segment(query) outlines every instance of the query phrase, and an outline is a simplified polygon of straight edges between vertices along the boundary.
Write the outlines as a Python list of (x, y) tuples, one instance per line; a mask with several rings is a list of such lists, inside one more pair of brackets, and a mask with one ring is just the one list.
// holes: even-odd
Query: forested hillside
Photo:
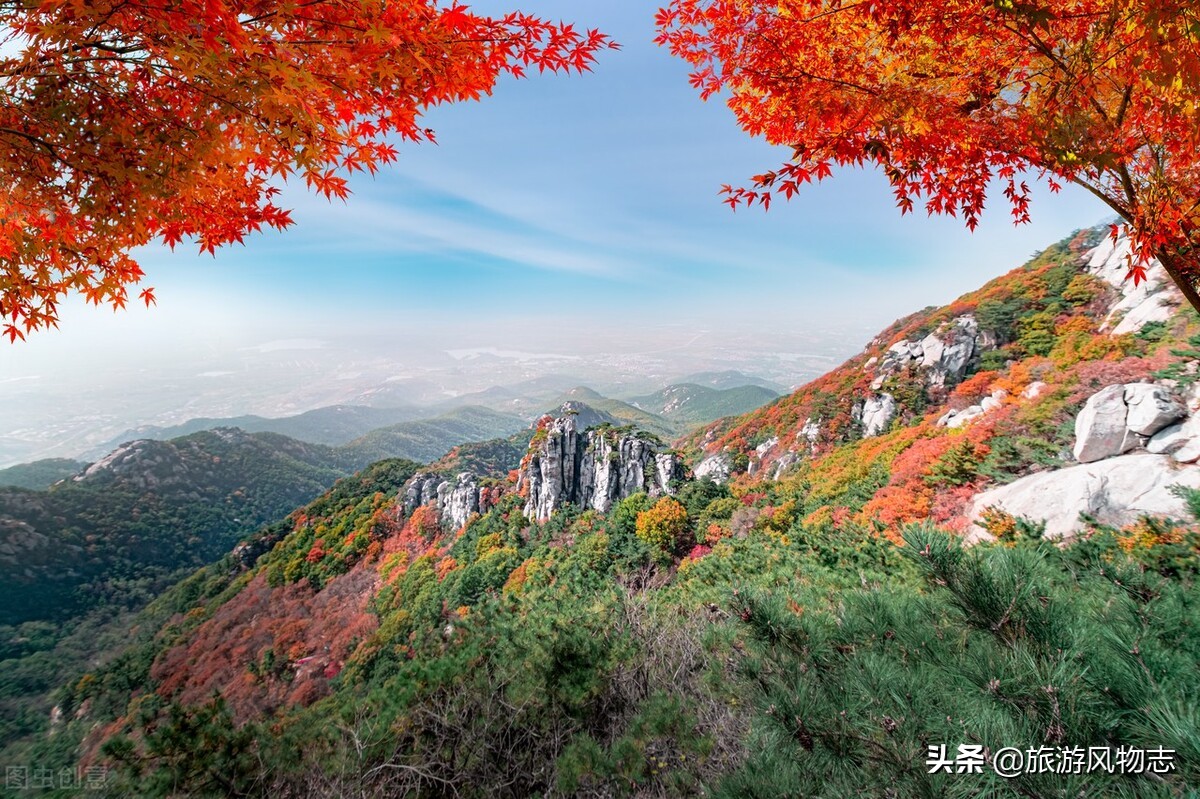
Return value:
[(47, 491), (37, 492), (14, 488), (0, 489), (0, 539), (5, 544), (0, 560), (0, 624), (13, 624), (32, 619), (60, 619), (98, 605), (143, 601), (165, 585), (161, 581), (182, 567), (196, 568), (226, 553), (242, 537), (322, 492), (347, 470), (333, 450), (269, 434), (249, 434), (227, 429), (197, 434), (167, 442), (137, 441), (113, 451), (109, 456)]

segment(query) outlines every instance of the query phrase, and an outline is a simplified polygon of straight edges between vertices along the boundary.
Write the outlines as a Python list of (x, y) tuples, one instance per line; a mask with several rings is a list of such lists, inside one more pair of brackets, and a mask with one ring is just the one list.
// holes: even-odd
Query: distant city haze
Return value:
[[(326, 324), (264, 329), (250, 319), (224, 318), (206, 325), (198, 318), (189, 336), (177, 336), (169, 308), (87, 320), (108, 332), (79, 343), (79, 350), (57, 350), (53, 342), (37, 338), (4, 354), (15, 365), (0, 381), (0, 399), (7, 409), (0, 437), (0, 466), (49, 457), (93, 458), (100, 454), (96, 447), (144, 426), (170, 427), (199, 417), (286, 416), (339, 403), (381, 408), (418, 406), (414, 416), (431, 416), (468, 403), (525, 414), (576, 386), (587, 386), (617, 399), (645, 394), (704, 372), (740, 372), (723, 378), (731, 384), (763, 383), (783, 392), (823, 373), (870, 338), (867, 327), (858, 322), (837, 330), (781, 321), (772, 329), (658, 320), (652, 316), (606, 327), (578, 319), (542, 317), (481, 322), (464, 315), (462, 322), (428, 330), (379, 320), (377, 328), (359, 329)], [(507, 389), (481, 398), (474, 394), (497, 388)]]

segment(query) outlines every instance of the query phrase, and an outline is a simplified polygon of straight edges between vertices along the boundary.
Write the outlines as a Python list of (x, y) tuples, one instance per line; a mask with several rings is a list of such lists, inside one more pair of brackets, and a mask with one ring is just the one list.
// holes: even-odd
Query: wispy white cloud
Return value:
[(529, 214), (498, 212), (478, 203), (474, 196), (462, 195), (431, 187), (415, 187), (393, 179), (388, 187), (359, 191), (344, 204), (328, 204), (323, 199), (298, 191), (288, 191), (282, 200), (294, 209), (296, 242), (281, 245), (293, 251), (346, 255), (376, 253), (393, 255), (406, 253), (439, 254), (502, 260), (523, 268), (621, 280), (631, 276), (627, 262), (591, 247), (571, 231), (558, 231), (547, 228)]

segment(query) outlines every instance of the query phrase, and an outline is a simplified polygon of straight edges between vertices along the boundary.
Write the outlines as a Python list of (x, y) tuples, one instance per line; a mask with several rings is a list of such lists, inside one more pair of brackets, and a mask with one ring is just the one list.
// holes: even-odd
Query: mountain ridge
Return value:
[(711, 388), (694, 383), (673, 383), (652, 394), (629, 398), (628, 402), (634, 406), (655, 413), (679, 424), (703, 424), (715, 419), (745, 414), (773, 401), (781, 396), (778, 392), (759, 385), (745, 385), (722, 389)]

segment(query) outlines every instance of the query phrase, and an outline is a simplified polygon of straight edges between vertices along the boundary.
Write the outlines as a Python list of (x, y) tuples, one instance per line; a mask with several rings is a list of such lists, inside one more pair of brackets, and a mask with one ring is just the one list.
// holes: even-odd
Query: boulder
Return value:
[(1186, 444), (1193, 436), (1185, 432), (1183, 423), (1176, 423), (1160, 430), (1151, 437), (1146, 445), (1147, 451), (1153, 454), (1170, 454), (1178, 450)]
[(1027, 476), (1016, 481), (978, 494), (972, 502), (969, 518), (974, 528), (968, 538), (975, 539), (983, 537), (983, 530), (978, 524), (986, 508), (996, 507), (1014, 516), (1046, 523), (1045, 536), (1052, 538), (1068, 536), (1081, 527), (1079, 515), (1085, 513), (1102, 523), (1117, 526), (1133, 523), (1141, 516), (1163, 516), (1180, 519), (1188, 518), (1186, 503), (1170, 489), (1176, 485), (1200, 489), (1200, 466), (1179, 466), (1168, 456), (1138, 453)]
[(902, 340), (891, 345), (888, 350), (885, 360), (894, 360), (902, 364), (910, 360), (918, 359), (923, 357), (922, 345), (917, 342)]
[(936, 425), (952, 428), (958, 428), (986, 413), (996, 410), (1003, 406), (1003, 400), (1008, 397), (1008, 392), (1002, 389), (998, 389), (978, 403), (961, 410), (950, 410), (937, 420)]
[(1032, 399), (1038, 397), (1044, 391), (1047, 385), (1044, 381), (1033, 381), (1021, 392), (1021, 396), (1026, 399)]
[(1200, 439), (1193, 438), (1189, 440), (1181, 447), (1174, 452), (1172, 456), (1175, 461), (1181, 463), (1194, 463), (1200, 459)]
[(1163, 386), (1146, 383), (1125, 384), (1123, 398), (1127, 407), (1126, 426), (1130, 431), (1140, 435), (1151, 436), (1187, 415), (1185, 407)]
[(1182, 422), (1170, 425), (1156, 432), (1148, 441), (1146, 447), (1148, 451), (1157, 454), (1169, 454), (1179, 463), (1192, 463), (1200, 458), (1200, 415), (1194, 415)]
[(989, 412), (1002, 407), (1002, 399), (994, 396), (989, 396), (982, 399), (979, 405), (982, 411)]
[(976, 418), (983, 415), (985, 411), (981, 405), (972, 405), (960, 411), (951, 410), (941, 417), (936, 424), (954, 429), (961, 427)]
[(927, 368), (932, 368), (940, 364), (947, 351), (947, 344), (940, 338), (936, 335), (931, 333), (923, 339), (920, 344), (922, 352), (921, 359), (921, 365)]
[(1126, 427), (1127, 407), (1124, 400), (1125, 386), (1121, 384), (1113, 384), (1101, 390), (1088, 399), (1085, 405), (1076, 418), (1075, 427), (1076, 441), (1073, 452), (1076, 459), (1082, 463), (1090, 463), (1127, 452), (1141, 445), (1141, 440)]

